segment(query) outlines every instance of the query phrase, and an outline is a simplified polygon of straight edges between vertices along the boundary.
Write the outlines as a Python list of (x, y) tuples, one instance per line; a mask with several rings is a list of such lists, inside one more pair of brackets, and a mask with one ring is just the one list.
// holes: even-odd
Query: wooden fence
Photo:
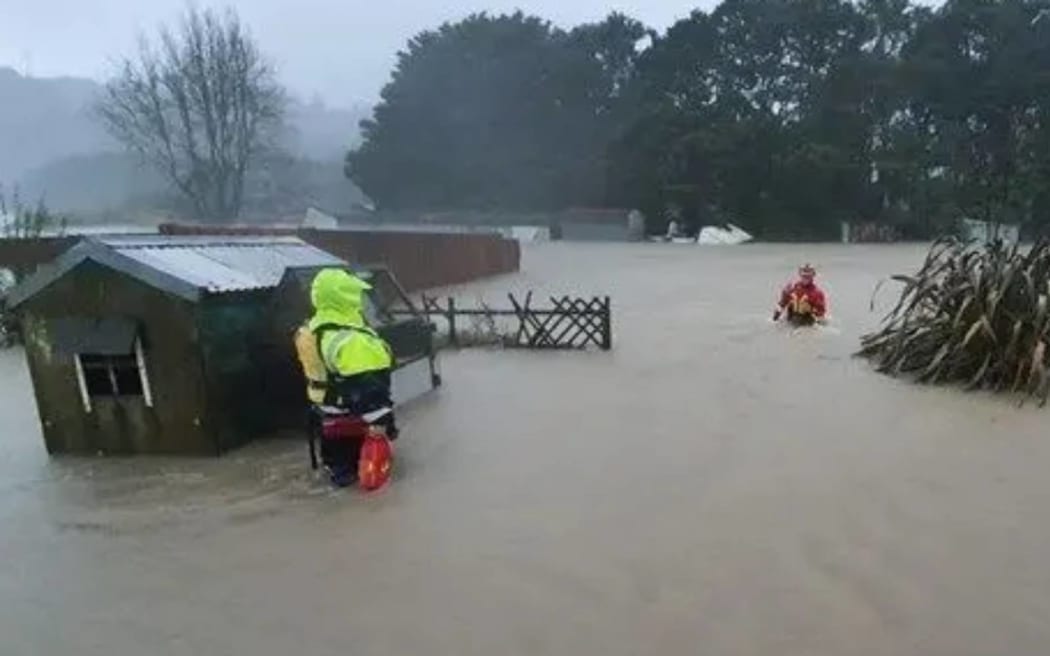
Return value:
[[(506, 347), (538, 349), (585, 349), (592, 346), (607, 351), (612, 348), (612, 316), (611, 301), (608, 296), (587, 298), (566, 296), (549, 297), (550, 306), (539, 307), (533, 304), (534, 296), (530, 291), (523, 299), (508, 293), (510, 309), (496, 309), (485, 306), (469, 308), (459, 307), (455, 298), (449, 297), (443, 303), (435, 298), (424, 296), (422, 300), (423, 311), (430, 321), (438, 317), (446, 322), (449, 343), (453, 346), (464, 345), (463, 320), (488, 321), (494, 339)], [(500, 331), (496, 321), (511, 321), (509, 330)]]

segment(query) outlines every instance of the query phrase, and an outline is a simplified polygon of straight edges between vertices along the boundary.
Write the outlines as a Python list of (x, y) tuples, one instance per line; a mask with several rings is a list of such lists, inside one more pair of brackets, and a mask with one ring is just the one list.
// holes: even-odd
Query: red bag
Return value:
[(363, 491), (374, 491), (383, 487), (389, 480), (392, 472), (393, 458), (393, 450), (391, 442), (382, 433), (370, 431), (364, 439), (360, 452), (358, 467), (358, 483)]

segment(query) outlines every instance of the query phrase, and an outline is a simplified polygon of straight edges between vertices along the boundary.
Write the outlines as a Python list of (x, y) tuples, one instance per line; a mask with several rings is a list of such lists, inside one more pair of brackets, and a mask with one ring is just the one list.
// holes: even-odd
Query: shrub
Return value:
[(1047, 351), (1050, 329), (1050, 242), (1040, 241), (1026, 251), (997, 242), (977, 247), (955, 238), (942, 238), (932, 245), (922, 267), (916, 274), (891, 277), (905, 286), (894, 309), (887, 315), (880, 330), (863, 336), (859, 355), (870, 359), (879, 371), (896, 376), (910, 376), (924, 383), (960, 383), (971, 389), (988, 389), (1023, 394), (1021, 401), (1034, 397), (1044, 406), (1048, 397)]

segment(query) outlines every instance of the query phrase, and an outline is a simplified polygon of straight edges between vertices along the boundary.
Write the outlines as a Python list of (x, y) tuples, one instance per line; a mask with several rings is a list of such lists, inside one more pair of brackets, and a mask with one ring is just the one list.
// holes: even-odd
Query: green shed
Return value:
[(275, 316), (291, 317), (281, 310), (281, 297), (302, 304), (301, 296), (288, 293), (290, 272), (349, 266), (345, 261), (291, 237), (200, 237), (122, 236), (86, 239), (11, 291), (6, 299), (22, 320), (27, 360), (49, 453), (218, 455), (289, 422), (293, 412), (277, 412), (267, 400), (277, 397), (301, 409), (304, 405), (300, 372), (287, 367), (293, 352), (290, 340), (282, 344), (275, 340)]

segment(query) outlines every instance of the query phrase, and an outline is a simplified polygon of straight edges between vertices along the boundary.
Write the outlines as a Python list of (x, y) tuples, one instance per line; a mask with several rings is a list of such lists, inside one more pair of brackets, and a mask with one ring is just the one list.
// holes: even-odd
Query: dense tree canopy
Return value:
[(1050, 0), (952, 0), (935, 10), (903, 0), (726, 0), (709, 13), (697, 11), (659, 36), (622, 14), (566, 32), (534, 17), (477, 15), (416, 37), (403, 54), (372, 120), (365, 123), (365, 144), (348, 156), (347, 171), (383, 208), (541, 208), (597, 204), (641, 207), (658, 225), (671, 207), (679, 209), (688, 223), (731, 221), (771, 238), (831, 237), (842, 220), (888, 224), (914, 235), (934, 233), (963, 217), (1018, 221), (1037, 229), (1050, 219)]
[(382, 206), (390, 208), (434, 207), (511, 208), (555, 207), (576, 202), (603, 202), (605, 152), (617, 114), (615, 104), (629, 82), (636, 41), (645, 36), (644, 27), (623, 17), (614, 15), (604, 24), (564, 32), (539, 19), (518, 14), (495, 17), (481, 14), (415, 37), (401, 55), (391, 83), (384, 90), (373, 120), (363, 122), (364, 144), (347, 158), (348, 173)]
[(630, 58), (616, 40), (634, 39), (639, 29), (634, 23), (618, 18), (604, 28), (583, 27), (568, 34), (541, 20), (520, 15), (495, 17), (480, 15), (416, 36), (400, 56), (393, 82), (384, 89), (374, 120), (363, 122), (364, 144), (348, 158), (349, 174), (385, 208), (437, 207), (506, 208), (555, 207), (581, 200), (600, 203), (603, 197), (603, 169), (614, 95), (625, 85)]

